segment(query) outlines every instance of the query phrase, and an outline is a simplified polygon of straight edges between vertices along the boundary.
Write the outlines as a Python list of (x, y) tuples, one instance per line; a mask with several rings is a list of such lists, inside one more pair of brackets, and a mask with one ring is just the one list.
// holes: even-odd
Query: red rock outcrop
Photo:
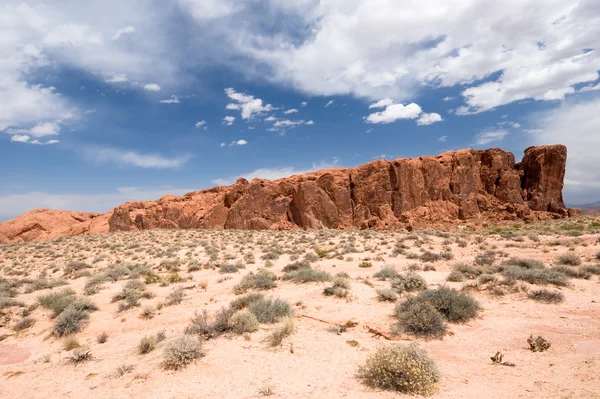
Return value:
[(341, 229), (451, 228), (459, 224), (479, 225), (504, 220), (536, 220), (569, 216), (561, 197), (568, 150), (561, 145), (526, 148), (522, 162), (516, 164), (513, 154), (499, 149), (477, 150), (470, 149), (411, 159), (378, 160), (353, 168), (328, 169), (276, 180), (254, 179), (251, 183), (241, 177), (235, 184), (189, 193), (181, 197), (169, 195), (155, 201), (126, 202), (104, 216), (94, 215), (83, 221), (58, 230), (48, 227), (50, 233), (25, 234), (14, 228), (7, 235), (6, 223), (0, 225), (0, 239), (6, 241), (53, 238), (62, 235), (74, 235), (110, 231), (128, 231), (159, 228), (268, 229), (330, 228)]
[(0, 243), (8, 243), (47, 240), (65, 236), (79, 235), (89, 233), (101, 233), (108, 232), (108, 216), (104, 214), (65, 211), (48, 209), (36, 209), (25, 213), (16, 218), (0, 224)]

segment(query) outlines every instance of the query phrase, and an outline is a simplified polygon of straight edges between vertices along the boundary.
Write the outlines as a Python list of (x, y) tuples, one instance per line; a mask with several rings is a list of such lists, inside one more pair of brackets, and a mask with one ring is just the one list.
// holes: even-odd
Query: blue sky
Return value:
[(276, 178), (320, 168), (354, 166), (376, 159), (432, 155), (453, 149), (500, 147), (514, 152), (518, 161), (529, 145), (564, 143), (570, 150), (565, 192), (567, 201), (578, 203), (600, 200), (600, 76), (600, 5), (597, 1), (513, 0), (498, 6), (483, 0), (420, 1), (364, 0), (343, 1), (331, 0), (271, 0), (92, 1), (84, 9), (78, 1), (7, 1), (0, 3), (0, 185), (0, 221), (37, 207), (104, 212), (127, 200), (158, 198), (167, 193), (179, 194), (220, 184), (231, 184), (238, 176)]

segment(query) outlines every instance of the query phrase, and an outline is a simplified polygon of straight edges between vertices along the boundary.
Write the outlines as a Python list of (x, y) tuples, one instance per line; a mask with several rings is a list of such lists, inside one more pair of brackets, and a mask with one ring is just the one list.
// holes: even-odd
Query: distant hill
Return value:
[(573, 208), (583, 209), (586, 208), (600, 208), (600, 201), (596, 201), (596, 202), (584, 204), (567, 204), (568, 207)]

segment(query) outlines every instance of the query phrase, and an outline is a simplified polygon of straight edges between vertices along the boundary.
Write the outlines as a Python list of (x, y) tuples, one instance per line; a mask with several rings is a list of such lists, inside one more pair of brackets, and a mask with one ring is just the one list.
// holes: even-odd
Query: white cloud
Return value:
[(417, 121), (417, 125), (430, 125), (436, 122), (438, 122), (442, 121), (442, 116), (436, 113), (422, 113)]
[(154, 83), (151, 83), (144, 85), (144, 89), (148, 91), (151, 91), (156, 92), (161, 90), (161, 88), (158, 84)]
[(305, 102), (301, 102), (300, 105), (301, 107), (305, 107), (309, 104), (308, 103), (304, 101)]
[(199, 188), (188, 189), (165, 186), (158, 187), (127, 187), (119, 188), (112, 192), (88, 194), (68, 193), (53, 193), (36, 191), (18, 194), (0, 195), (0, 221), (10, 219), (30, 210), (40, 208), (46, 208), (86, 212), (106, 212), (123, 203), (131, 201), (150, 200), (155, 200), (167, 194), (182, 196)]
[(559, 144), (565, 144), (568, 150), (567, 165), (565, 181), (565, 198), (568, 202), (577, 203), (588, 203), (600, 200), (600, 154), (600, 112), (600, 96), (587, 101), (573, 102), (568, 102), (559, 107), (535, 115), (532, 119), (532, 124), (537, 128), (528, 130), (530, 143), (536, 145)]
[(127, 27), (120, 29), (113, 35), (112, 40), (118, 40), (124, 35), (130, 34), (135, 32), (136, 31), (134, 27), (132, 26), (127, 26)]
[(11, 141), (16, 142), (26, 143), (30, 140), (30, 136), (26, 135), (14, 135), (11, 137)]
[(113, 163), (123, 165), (129, 165), (143, 168), (166, 169), (175, 169), (181, 167), (192, 158), (189, 154), (170, 158), (157, 154), (142, 154), (132, 151), (127, 151), (106, 147), (90, 147), (85, 150), (85, 155), (92, 160), (103, 163)]
[(229, 185), (234, 183), (240, 176), (251, 182), (254, 178), (259, 178), (271, 180), (275, 180), (293, 175), (311, 172), (317, 170), (339, 167), (339, 158), (335, 157), (330, 162), (322, 161), (317, 163), (313, 163), (311, 168), (299, 169), (292, 167), (268, 168), (261, 168), (241, 175), (224, 178), (220, 178), (212, 180), (212, 183), (218, 185)]
[(289, 120), (285, 119), (287, 120), (277, 120), (273, 125), (274, 127), (279, 128), (292, 128), (296, 126), (304, 124), (306, 122), (303, 120)]
[(200, 121), (198, 121), (195, 125), (196, 128), (199, 128), (207, 124), (208, 123), (204, 120)]
[(442, 136), (438, 138), (437, 141), (442, 142), (446, 142), (448, 137), (449, 136)]
[(331, 100), (327, 102), (325, 106), (325, 108), (326, 108), (333, 104), (334, 102), (334, 100)]
[(106, 82), (111, 83), (119, 83), (128, 82), (129, 80), (125, 74), (116, 74), (106, 79)]
[(442, 100), (448, 102), (446, 101), (450, 101), (454, 99), (456, 97), (453, 97), (447, 96), (442, 99)]
[(411, 103), (406, 106), (402, 104), (392, 104), (386, 106), (385, 110), (378, 112), (373, 113), (369, 115), (365, 120), (369, 123), (391, 123), (396, 121), (400, 119), (416, 119), (423, 112), (420, 106), (414, 103)]
[(180, 4), (190, 11), (193, 17), (202, 23), (221, 18), (226, 17), (242, 9), (244, 3), (232, 0), (178, 0)]
[(476, 136), (476, 145), (486, 145), (490, 143), (500, 141), (504, 139), (508, 132), (504, 130), (488, 130), (480, 132)]
[(57, 140), (49, 140), (45, 142), (41, 142), (38, 140), (33, 140), (29, 142), (30, 144), (39, 145), (51, 145), (59, 143), (59, 141)]
[(158, 102), (165, 104), (179, 104), (180, 102), (179, 98), (177, 96), (173, 95), (172, 95), (170, 99), (161, 100)]
[(273, 115), (270, 116), (264, 119), (265, 122), (273, 122), (279, 119), (277, 118)]
[(240, 110), (242, 119), (252, 119), (254, 115), (257, 115), (277, 109), (270, 104), (263, 105), (263, 101), (248, 94), (236, 92), (233, 88), (226, 88), (225, 92), (229, 98), (236, 102), (227, 105), (225, 109), (234, 110)]
[(32, 127), (28, 129), (7, 129), (5, 133), (14, 134), (26, 134), (30, 136), (37, 137), (42, 137), (52, 135), (58, 135), (61, 129), (58, 122), (45, 122), (43, 123), (39, 123)]
[(372, 103), (369, 107), (369, 109), (376, 108), (384, 108), (394, 103), (393, 99), (389, 98), (386, 98), (374, 103)]
[(221, 144), (220, 142), (220, 147), (222, 147), (226, 146), (226, 143), (222, 142)]
[(580, 89), (579, 91), (582, 92), (593, 91), (600, 90), (600, 83), (597, 83), (599, 84), (589, 86), (585, 86)]
[(234, 122), (236, 118), (232, 116), (227, 116), (223, 118), (223, 123), (229, 126), (233, 125)]
[(316, 123), (312, 120), (310, 120), (306, 122), (306, 125), (313, 125)]
[(236, 142), (235, 141), (235, 145), (246, 145), (248, 142), (245, 140), (241, 139)]
[(298, 110), (296, 109), (291, 109), (284, 111), (284, 114), (288, 115), (289, 114), (298, 113)]

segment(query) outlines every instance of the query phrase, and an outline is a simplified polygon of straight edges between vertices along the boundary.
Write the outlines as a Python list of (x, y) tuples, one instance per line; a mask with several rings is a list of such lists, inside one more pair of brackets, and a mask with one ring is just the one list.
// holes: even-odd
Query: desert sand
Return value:
[[(267, 396), (286, 398), (397, 398), (403, 394), (369, 388), (357, 378), (357, 369), (378, 347), (416, 342), (435, 359), (441, 375), (434, 398), (600, 398), (600, 284), (592, 266), (600, 264), (600, 218), (594, 215), (564, 220), (534, 223), (475, 232), (466, 230), (450, 233), (431, 231), (402, 232), (345, 230), (271, 231), (203, 230), (153, 230), (62, 238), (52, 241), (0, 245), (0, 282), (15, 287), (12, 305), (6, 301), (0, 310), (0, 398), (131, 398), (249, 398)], [(163, 351), (170, 341), (184, 334), (195, 312), (217, 312), (239, 296), (233, 290), (244, 276), (263, 268), (278, 275), (275, 288), (261, 291), (267, 298), (280, 298), (292, 305), (294, 331), (275, 346), (267, 338), (282, 325), (261, 323), (258, 331), (242, 334), (226, 331), (212, 338), (201, 337), (204, 356), (177, 370), (165, 369)], [(477, 318), (464, 323), (448, 323), (448, 333), (440, 339), (426, 339), (393, 331), (395, 303), (378, 300), (377, 288), (389, 288), (391, 283), (372, 276), (386, 266), (403, 273), (410, 269), (425, 278), (429, 290), (443, 285), (470, 293), (482, 306)], [(567, 287), (534, 285), (520, 280), (503, 286), (501, 271), (490, 281), (467, 277), (459, 282), (446, 281), (457, 263), (482, 269), (481, 254), (496, 266), (512, 258), (536, 259), (551, 269), (566, 254), (574, 255), (582, 265), (564, 265), (580, 278), (569, 277)], [(76, 364), (68, 360), (77, 349), (66, 350), (64, 337), (56, 336), (51, 310), (36, 305), (40, 296), (72, 287), (78, 297), (89, 298), (98, 308), (73, 336), (92, 358)], [(131, 265), (145, 266), (158, 276), (148, 282), (145, 292), (152, 292), (128, 309), (112, 299), (131, 278), (127, 274), (101, 284), (99, 292), (84, 296), (87, 280), (108, 270)], [(339, 297), (322, 294), (331, 281), (298, 283), (281, 279), (285, 265), (307, 258), (313, 268), (331, 274), (348, 273), (349, 289)], [(531, 299), (528, 294), (541, 287), (565, 296), (561, 303), (544, 303)], [(167, 336), (150, 353), (140, 354), (138, 346), (142, 337), (161, 332)], [(529, 335), (542, 336), (551, 343), (550, 350), (532, 353), (526, 341)], [(184, 294), (182, 302), (164, 306), (166, 298), (179, 287)], [(511, 366), (494, 364), (490, 358), (499, 350)], [(24, 314), (35, 321), (30, 327), (14, 331)], [(222, 264), (242, 267), (235, 273), (220, 272)], [(142, 311), (155, 312), (153, 318), (141, 318)], [(400, 293), (397, 303), (416, 293)], [(102, 333), (109, 334), (105, 343), (97, 342)]]

